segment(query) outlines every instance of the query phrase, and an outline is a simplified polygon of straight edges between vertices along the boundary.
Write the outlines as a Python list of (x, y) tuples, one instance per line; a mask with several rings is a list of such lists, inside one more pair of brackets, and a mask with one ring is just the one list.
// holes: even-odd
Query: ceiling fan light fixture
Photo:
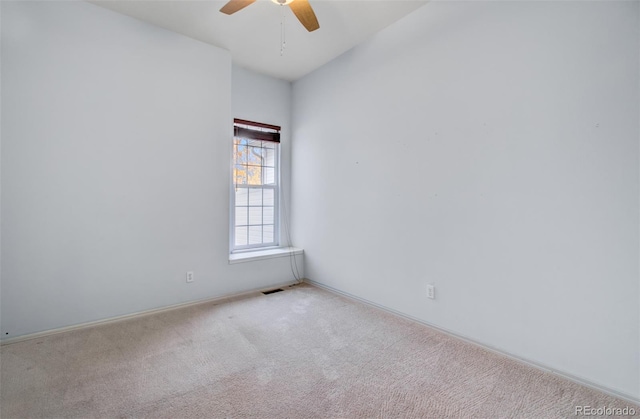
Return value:
[(285, 6), (283, 5), (288, 5), (294, 1), (295, 0), (270, 0), (274, 3), (278, 5)]

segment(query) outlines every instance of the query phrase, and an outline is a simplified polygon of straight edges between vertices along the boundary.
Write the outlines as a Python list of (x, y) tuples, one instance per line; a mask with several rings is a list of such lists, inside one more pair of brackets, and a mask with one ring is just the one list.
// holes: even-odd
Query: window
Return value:
[(243, 120), (235, 119), (234, 121), (232, 193), (231, 230), (231, 251), (275, 246), (279, 245), (278, 213), (279, 191), (279, 155), (280, 127)]

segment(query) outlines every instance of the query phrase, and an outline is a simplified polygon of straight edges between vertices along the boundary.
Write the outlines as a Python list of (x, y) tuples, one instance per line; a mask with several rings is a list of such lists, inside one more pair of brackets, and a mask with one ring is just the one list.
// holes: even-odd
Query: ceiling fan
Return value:
[[(288, 5), (301, 23), (309, 32), (315, 31), (319, 26), (316, 16), (308, 0), (272, 0), (273, 2), (282, 6)], [(248, 6), (257, 0), (231, 0), (220, 9), (220, 12), (230, 15)]]

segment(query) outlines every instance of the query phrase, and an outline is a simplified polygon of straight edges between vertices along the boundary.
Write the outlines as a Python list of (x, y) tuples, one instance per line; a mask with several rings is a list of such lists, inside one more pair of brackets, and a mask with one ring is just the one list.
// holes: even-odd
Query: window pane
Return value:
[(262, 220), (262, 207), (250, 207), (249, 210), (249, 224), (252, 225), (260, 225), (263, 223)]
[(262, 183), (262, 167), (258, 166), (247, 166), (247, 183), (251, 185), (261, 185)]
[(269, 243), (274, 242), (274, 226), (272, 225), (264, 225), (263, 228), (263, 242), (265, 243)]
[(246, 188), (236, 188), (235, 195), (235, 205), (238, 206), (244, 206), (248, 205), (248, 191), (250, 191)]
[(259, 206), (263, 205), (262, 194), (263, 190), (262, 189), (254, 188), (250, 188), (249, 191), (249, 205), (254, 206)]
[(249, 244), (261, 244), (262, 242), (262, 226), (250, 226), (248, 227), (249, 231)]
[(274, 224), (274, 207), (263, 207), (263, 223), (266, 224)]
[(235, 224), (236, 226), (247, 225), (248, 213), (248, 208), (246, 207), (236, 207), (235, 212)]
[(246, 164), (247, 162), (247, 148), (245, 145), (237, 144), (238, 145), (234, 145), (234, 163), (239, 164)]
[(268, 184), (270, 185), (275, 184), (275, 169), (273, 168), (265, 168), (263, 169), (264, 177), (264, 184)]
[(243, 246), (248, 244), (247, 239), (248, 227), (236, 227), (235, 230), (235, 245), (238, 246)]
[(274, 190), (272, 189), (264, 189), (264, 198), (263, 205), (268, 206), (274, 206)]
[(265, 166), (275, 167), (275, 150), (273, 149), (265, 149)]
[(262, 154), (263, 149), (260, 147), (249, 147), (248, 160), (248, 164), (253, 165), (263, 165), (263, 152)]
[(234, 168), (234, 184), (239, 185), (243, 184), (247, 184), (247, 169), (246, 171), (247, 166), (241, 165), (235, 165)]

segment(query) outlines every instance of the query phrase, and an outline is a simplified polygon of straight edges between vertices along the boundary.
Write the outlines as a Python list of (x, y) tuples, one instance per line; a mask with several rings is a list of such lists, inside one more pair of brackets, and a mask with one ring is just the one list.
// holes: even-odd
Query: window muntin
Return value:
[(278, 245), (278, 187), (279, 127), (245, 121), (235, 120), (234, 125), (233, 156), (233, 174), (231, 250), (244, 250)]

